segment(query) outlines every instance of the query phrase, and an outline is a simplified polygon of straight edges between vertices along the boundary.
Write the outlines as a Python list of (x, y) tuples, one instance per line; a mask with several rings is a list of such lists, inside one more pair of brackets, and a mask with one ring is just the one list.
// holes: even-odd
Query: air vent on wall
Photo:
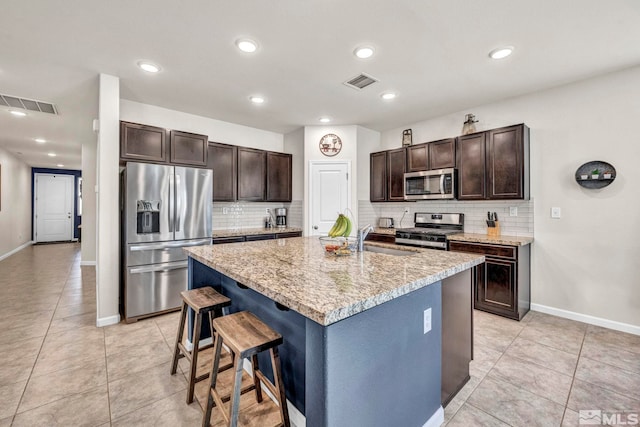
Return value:
[(32, 111), (47, 113), (57, 115), (57, 110), (54, 104), (40, 101), (0, 94), (0, 105)]
[(372, 76), (362, 73), (361, 74), (344, 82), (344, 84), (355, 89), (359, 90), (369, 86), (374, 83), (378, 82), (378, 80)]

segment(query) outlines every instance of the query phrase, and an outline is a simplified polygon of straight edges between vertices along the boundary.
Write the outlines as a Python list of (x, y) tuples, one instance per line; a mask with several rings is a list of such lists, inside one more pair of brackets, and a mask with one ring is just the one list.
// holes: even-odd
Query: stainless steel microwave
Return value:
[(456, 171), (453, 167), (445, 169), (404, 173), (404, 200), (446, 199), (456, 199), (456, 188), (455, 184), (456, 178)]

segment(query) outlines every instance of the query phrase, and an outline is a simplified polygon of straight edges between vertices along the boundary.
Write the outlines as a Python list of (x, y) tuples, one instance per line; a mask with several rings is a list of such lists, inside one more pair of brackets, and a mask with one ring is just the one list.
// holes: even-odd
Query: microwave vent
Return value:
[(40, 112), (57, 115), (58, 113), (56, 108), (54, 104), (50, 103), (26, 98), (22, 98), (8, 95), (0, 94), (0, 105), (6, 106), (8, 107), (22, 109), (30, 111)]
[(360, 90), (373, 84), (379, 81), (379, 80), (371, 76), (364, 73), (362, 73), (344, 82), (345, 85), (355, 89)]

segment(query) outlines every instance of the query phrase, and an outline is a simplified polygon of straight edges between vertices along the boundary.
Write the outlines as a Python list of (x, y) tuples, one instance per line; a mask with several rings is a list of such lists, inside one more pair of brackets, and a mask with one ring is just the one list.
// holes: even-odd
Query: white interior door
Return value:
[(73, 239), (74, 205), (74, 176), (70, 175), (40, 174), (35, 174), (35, 242), (70, 241)]
[(309, 196), (310, 204), (309, 208), (310, 214), (310, 226), (309, 235), (326, 235), (335, 222), (339, 213), (344, 213), (346, 209), (350, 206), (350, 183), (349, 179), (350, 171), (350, 165), (346, 162), (310, 162), (310, 192)]

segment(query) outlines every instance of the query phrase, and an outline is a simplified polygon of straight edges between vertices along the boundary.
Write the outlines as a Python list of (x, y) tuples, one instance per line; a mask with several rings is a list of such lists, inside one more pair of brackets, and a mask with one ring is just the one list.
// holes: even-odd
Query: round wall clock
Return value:
[(319, 144), (319, 148), (322, 154), (326, 156), (332, 157), (336, 155), (341, 151), (342, 147), (342, 141), (337, 135), (333, 134), (328, 134), (323, 136), (320, 140)]

